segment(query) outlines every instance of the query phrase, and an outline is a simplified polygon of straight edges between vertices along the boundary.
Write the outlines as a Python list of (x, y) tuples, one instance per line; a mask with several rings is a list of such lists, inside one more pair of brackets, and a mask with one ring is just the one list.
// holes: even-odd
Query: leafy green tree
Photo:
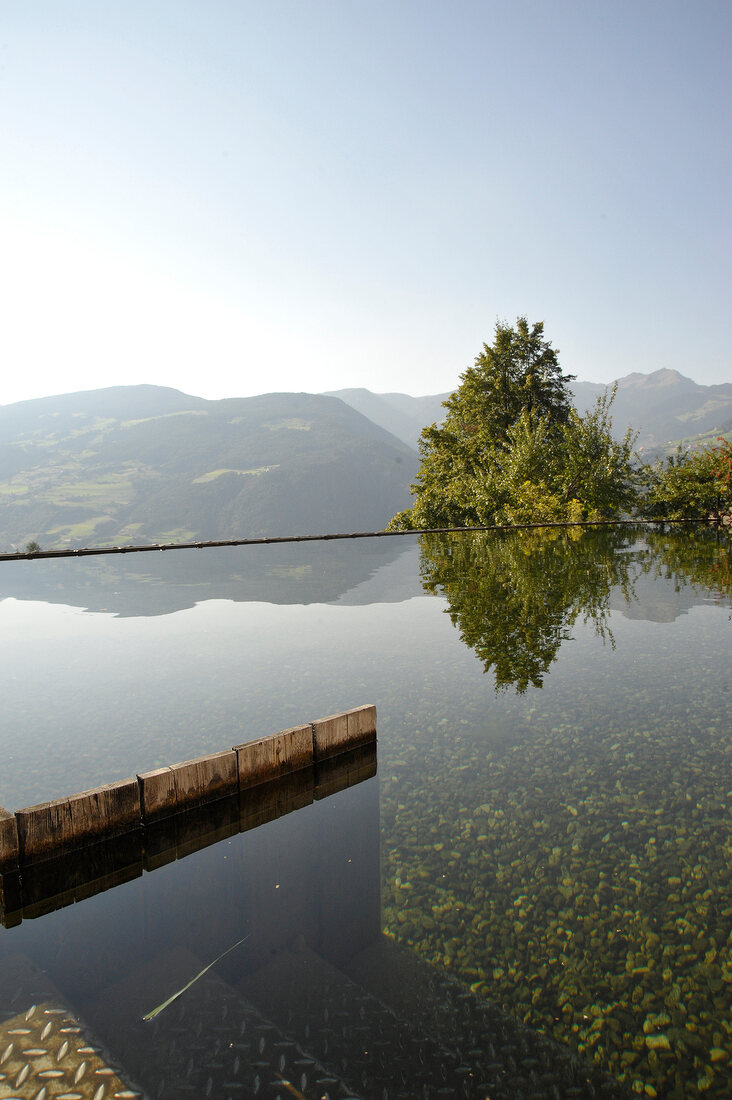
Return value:
[(562, 499), (566, 502), (576, 500), (581, 502), (583, 511), (587, 516), (609, 518), (615, 516), (621, 511), (629, 511), (637, 504), (638, 492), (633, 449), (638, 435), (628, 428), (621, 440), (616, 440), (612, 433), (611, 407), (617, 391), (616, 384), (611, 391), (598, 396), (594, 407), (582, 417), (572, 408), (568, 423), (564, 426), (558, 454), (562, 487)]
[(667, 518), (671, 520), (710, 519), (727, 521), (732, 513), (732, 442), (720, 437), (717, 444), (708, 445), (693, 451), (683, 451), (680, 446), (675, 453), (656, 463), (643, 468), (642, 475), (646, 490), (644, 510), (649, 517)]
[(530, 326), (525, 318), (519, 318), (515, 328), (497, 324), (494, 346), (485, 348), (461, 378), (461, 386), (444, 404), (447, 412), (443, 426), (431, 425), (423, 430), (419, 444), (421, 467), (412, 490), (416, 497), (413, 507), (396, 515), (389, 526), (400, 529), (564, 521), (614, 516), (634, 503), (635, 495), (631, 432), (621, 441), (613, 440), (610, 410), (615, 391), (599, 398), (594, 409), (581, 418), (571, 406), (568, 385), (572, 378), (561, 373), (557, 353), (543, 337), (543, 323)]
[(479, 462), (485, 448), (491, 449), (498, 443), (505, 442), (511, 427), (524, 411), (547, 420), (553, 426), (567, 421), (571, 406), (571, 396), (567, 387), (574, 377), (562, 375), (557, 352), (544, 337), (543, 321), (530, 325), (525, 317), (519, 317), (514, 328), (498, 322), (493, 346), (484, 345), (473, 366), (462, 375), (460, 388), (444, 403), (448, 411), (445, 421), (445, 428), (460, 438), (465, 451)]

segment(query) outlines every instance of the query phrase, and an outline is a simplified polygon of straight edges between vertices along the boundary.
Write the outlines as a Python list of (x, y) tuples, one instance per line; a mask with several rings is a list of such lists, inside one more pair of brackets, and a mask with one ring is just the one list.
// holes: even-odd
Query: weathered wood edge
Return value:
[(376, 740), (376, 706), (366, 705), (235, 746), (231, 749), (138, 774), (134, 777), (12, 812), (0, 808), (0, 874), (9, 873), (95, 841), (119, 835), (185, 811), (239, 793), (244, 794), (261, 785)]

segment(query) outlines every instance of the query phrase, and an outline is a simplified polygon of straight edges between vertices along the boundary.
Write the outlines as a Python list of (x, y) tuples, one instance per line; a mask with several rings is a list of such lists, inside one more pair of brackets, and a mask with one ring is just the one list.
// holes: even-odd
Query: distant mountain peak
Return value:
[(674, 369), (666, 368), (661, 368), (647, 374), (639, 372), (633, 372), (617, 380), (619, 388), (639, 387), (645, 389), (656, 389), (660, 387), (676, 386), (691, 387), (698, 390), (700, 386), (691, 379)]

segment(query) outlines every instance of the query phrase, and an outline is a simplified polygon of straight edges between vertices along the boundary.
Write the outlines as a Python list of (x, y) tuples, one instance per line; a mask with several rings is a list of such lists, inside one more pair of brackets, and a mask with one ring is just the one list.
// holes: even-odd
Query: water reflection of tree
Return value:
[(702, 526), (687, 528), (651, 529), (646, 536), (648, 547), (652, 554), (651, 566), (657, 576), (670, 580), (678, 590), (685, 584), (690, 585), (699, 592), (717, 598), (721, 603), (732, 604), (732, 540), (729, 534), (722, 529)]
[(656, 529), (546, 529), (475, 533), (471, 535), (426, 535), (421, 537), (421, 572), (424, 589), (447, 597), (449, 614), (465, 643), (476, 651), (487, 671), (493, 669), (497, 690), (512, 687), (521, 694), (531, 685), (539, 688), (562, 643), (571, 637), (571, 628), (577, 620), (592, 624), (599, 635), (614, 644), (608, 624), (610, 592), (617, 585), (627, 602), (633, 599), (633, 578), (644, 573), (668, 580), (678, 590), (687, 585), (724, 603), (732, 603), (732, 542), (727, 534), (707, 527)]
[(426, 535), (421, 538), (421, 581), (427, 591), (447, 597), (449, 614), (465, 643), (475, 650), (488, 672), (492, 668), (497, 690), (512, 687), (521, 694), (530, 686), (541, 687), (545, 675), (578, 618), (593, 624), (597, 633), (614, 644), (608, 625), (608, 606), (611, 589), (618, 585), (628, 600), (632, 597), (632, 562), (638, 559), (638, 553), (616, 553), (636, 540), (637, 535), (617, 529), (559, 531), (548, 529), (452, 536)]

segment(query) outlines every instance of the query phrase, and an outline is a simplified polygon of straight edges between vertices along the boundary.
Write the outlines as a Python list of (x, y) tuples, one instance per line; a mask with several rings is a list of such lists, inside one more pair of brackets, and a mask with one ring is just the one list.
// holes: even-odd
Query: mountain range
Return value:
[(31, 538), (46, 548), (196, 540), (382, 529), (393, 513), (410, 503), (409, 485), (418, 470), (417, 454), (405, 444), (337, 398), (307, 394), (269, 394), (251, 398), (211, 401), (156, 386), (133, 386), (90, 391), (18, 403), (0, 408), (0, 548), (23, 547)]
[[(615, 435), (622, 435), (628, 427), (639, 432), (637, 448), (641, 453), (667, 451), (678, 443), (693, 445), (703, 437), (732, 432), (732, 384), (701, 385), (673, 370), (661, 369), (650, 374), (632, 373), (618, 380), (616, 396), (612, 408)], [(572, 386), (576, 406), (580, 412), (586, 411), (607, 387), (597, 383), (575, 382)]]
[[(633, 373), (608, 384), (576, 381), (570, 385), (576, 409), (584, 414), (600, 395), (617, 384), (617, 392), (611, 409), (614, 434), (621, 437), (628, 428), (639, 432), (636, 448), (643, 454), (671, 449), (677, 442), (693, 442), (709, 433), (732, 433), (732, 383), (707, 386), (699, 384), (673, 370), (661, 369), (649, 374)], [(443, 419), (442, 403), (450, 393), (415, 398), (396, 393), (374, 394), (365, 389), (343, 389), (330, 392), (411, 446), (416, 447), (420, 431), (426, 425)]]
[[(418, 470), (417, 440), (423, 426), (442, 419), (445, 394), (417, 397), (397, 393), (375, 394), (365, 389), (347, 389), (319, 395), (285, 393), (211, 401), (162, 387), (145, 385), (108, 388), (27, 401), (0, 407), (0, 550), (22, 549), (33, 539), (45, 549), (97, 545), (122, 545), (377, 530), (411, 501), (409, 487)], [(732, 432), (732, 384), (702, 386), (674, 371), (661, 370), (648, 375), (632, 374), (619, 380), (613, 409), (614, 431), (621, 436), (628, 425), (640, 430), (637, 447), (646, 458), (670, 448), (674, 440), (692, 441)], [(598, 383), (575, 382), (572, 387), (577, 408), (584, 412), (606, 388)]]

